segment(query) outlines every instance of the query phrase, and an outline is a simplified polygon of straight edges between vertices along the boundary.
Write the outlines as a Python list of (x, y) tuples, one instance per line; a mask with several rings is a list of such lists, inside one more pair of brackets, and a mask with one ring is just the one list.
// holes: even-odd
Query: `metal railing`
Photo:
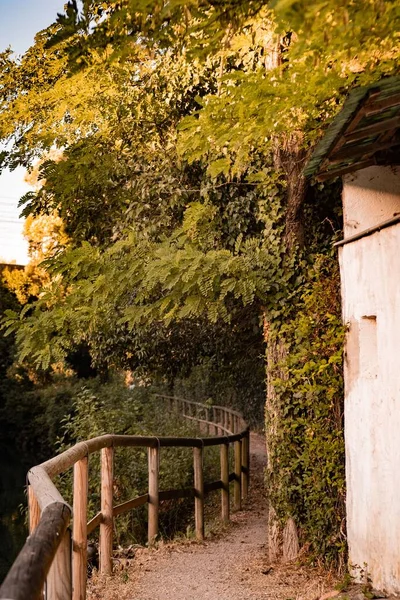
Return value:
[[(171, 396), (157, 395), (158, 399), (179, 415), (198, 424), (203, 437), (168, 437), (117, 435), (104, 435), (79, 443), (57, 456), (31, 469), (28, 474), (29, 537), (0, 588), (0, 599), (6, 600), (85, 600), (87, 577), (87, 538), (96, 528), (100, 528), (99, 549), (101, 574), (112, 574), (113, 522), (116, 517), (148, 503), (148, 543), (153, 543), (158, 534), (159, 505), (162, 500), (194, 497), (195, 527), (197, 539), (204, 539), (204, 496), (215, 490), (221, 490), (221, 519), (228, 522), (230, 514), (230, 495), (229, 484), (233, 481), (234, 492), (233, 496), (234, 510), (240, 510), (242, 500), (247, 499), (249, 480), (249, 428), (240, 413), (224, 406), (211, 406)], [(114, 447), (148, 448), (148, 493), (114, 506), (113, 489)], [(191, 488), (176, 490), (159, 491), (159, 456), (162, 447), (187, 447), (193, 449), (194, 482)], [(101, 452), (101, 507), (96, 516), (87, 523), (88, 489), (88, 456), (96, 452)], [(203, 457), (205, 447), (220, 446), (220, 459), (221, 479), (204, 484)], [(52, 480), (70, 468), (74, 470), (72, 507), (64, 500)], [(229, 445), (234, 445), (234, 471), (229, 473)], [(72, 520), (72, 529), (68, 526)]]

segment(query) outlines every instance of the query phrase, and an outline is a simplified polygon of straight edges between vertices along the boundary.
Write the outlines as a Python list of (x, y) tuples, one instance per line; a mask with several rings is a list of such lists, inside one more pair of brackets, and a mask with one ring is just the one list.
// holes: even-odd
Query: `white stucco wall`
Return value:
[[(345, 372), (345, 426), (347, 494), (347, 524), (350, 560), (355, 575), (367, 570), (376, 588), (400, 595), (400, 223), (341, 247), (339, 253), (342, 283), (343, 313), (345, 322), (349, 324), (346, 347)], [(389, 218), (396, 212), (400, 212), (400, 170), (375, 167), (358, 172), (355, 177), (344, 181), (344, 209), (346, 238), (355, 233), (354, 222), (358, 223), (358, 232)]]
[(376, 166), (358, 171), (343, 178), (343, 202), (344, 236), (349, 237), (390, 218), (400, 212), (400, 169), (395, 167), (383, 167)]

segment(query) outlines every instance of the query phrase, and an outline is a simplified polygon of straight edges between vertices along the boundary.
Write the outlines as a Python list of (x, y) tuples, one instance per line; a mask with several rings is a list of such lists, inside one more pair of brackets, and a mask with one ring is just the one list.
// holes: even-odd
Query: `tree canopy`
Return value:
[(301, 174), (309, 149), (338, 110), (350, 87), (394, 73), (398, 57), (397, 26), (399, 11), (398, 2), (325, 2), (316, 4), (277, 2), (273, 9), (259, 2), (98, 2), (68, 3), (66, 13), (37, 37), (34, 45), (18, 62), (6, 51), (1, 56), (0, 89), (0, 137), (9, 144), (3, 154), (3, 165), (30, 165), (54, 148), (62, 149), (62, 160), (44, 160), (39, 171), (44, 185), (24, 198), (24, 214), (59, 213), (71, 240), (70, 249), (48, 262), (49, 271), (62, 276), (63, 284), (56, 283), (42, 294), (33, 311), (17, 322), (22, 353), (45, 365), (65, 354), (73, 338), (96, 336), (99, 329), (134, 328), (152, 321), (194, 318), (204, 314), (213, 321), (226, 320), (241, 306), (255, 303), (274, 316), (288, 299), (287, 286), (293, 277), (293, 259), (282, 247), (295, 221), (294, 243), (302, 243), (301, 225), (305, 187)]

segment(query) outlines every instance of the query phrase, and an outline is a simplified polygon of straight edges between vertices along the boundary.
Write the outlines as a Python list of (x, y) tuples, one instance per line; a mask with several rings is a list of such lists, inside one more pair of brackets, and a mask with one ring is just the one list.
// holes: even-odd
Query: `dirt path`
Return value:
[[(233, 525), (228, 534), (219, 540), (192, 545), (186, 548), (178, 548), (165, 556), (160, 557), (150, 570), (143, 573), (134, 589), (134, 597), (141, 600), (226, 600), (256, 598), (246, 585), (245, 571), (241, 573), (244, 563), (262, 554), (265, 548), (266, 538), (266, 516), (264, 510), (254, 504), (251, 511), (244, 511), (233, 516)], [(265, 461), (265, 454), (262, 439), (253, 435), (251, 442), (253, 478), (259, 480)]]
[(266, 458), (263, 437), (252, 433), (251, 438), (251, 481), (249, 501), (244, 510), (232, 516), (232, 523), (227, 532), (218, 539), (199, 543), (161, 545), (157, 550), (140, 550), (128, 569), (107, 582), (105, 594), (104, 581), (94, 579), (88, 600), (289, 600), (315, 600), (327, 589), (331, 589), (332, 584), (316, 572), (292, 566), (283, 568), (269, 565), (266, 559), (266, 501), (264, 495), (263, 474)]

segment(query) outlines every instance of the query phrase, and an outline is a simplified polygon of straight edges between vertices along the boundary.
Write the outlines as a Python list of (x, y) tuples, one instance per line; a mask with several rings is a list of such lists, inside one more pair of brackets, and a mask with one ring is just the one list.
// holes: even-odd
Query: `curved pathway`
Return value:
[[(255, 597), (246, 584), (246, 571), (241, 572), (246, 563), (265, 553), (266, 533), (266, 516), (261, 497), (257, 505), (253, 505), (251, 510), (242, 511), (232, 516), (233, 525), (228, 534), (216, 541), (207, 541), (202, 544), (192, 544), (186, 547), (178, 547), (167, 555), (158, 557), (149, 570), (142, 573), (133, 589), (133, 597), (142, 600), (231, 600), (236, 599), (247, 600)], [(265, 452), (262, 438), (253, 434), (250, 442), (252, 463), (251, 475), (258, 489), (265, 462)]]
[(279, 567), (269, 565), (266, 558), (266, 501), (264, 491), (264, 470), (266, 459), (264, 439), (259, 435), (251, 433), (251, 482), (249, 500), (244, 510), (232, 515), (232, 524), (220, 538), (207, 540), (203, 543), (161, 544), (157, 550), (139, 550), (129, 566), (123, 569), (120, 576), (104, 582), (100, 577), (92, 582), (88, 600), (282, 600), (313, 600), (320, 597), (326, 587), (323, 577), (309, 570), (293, 566)]

